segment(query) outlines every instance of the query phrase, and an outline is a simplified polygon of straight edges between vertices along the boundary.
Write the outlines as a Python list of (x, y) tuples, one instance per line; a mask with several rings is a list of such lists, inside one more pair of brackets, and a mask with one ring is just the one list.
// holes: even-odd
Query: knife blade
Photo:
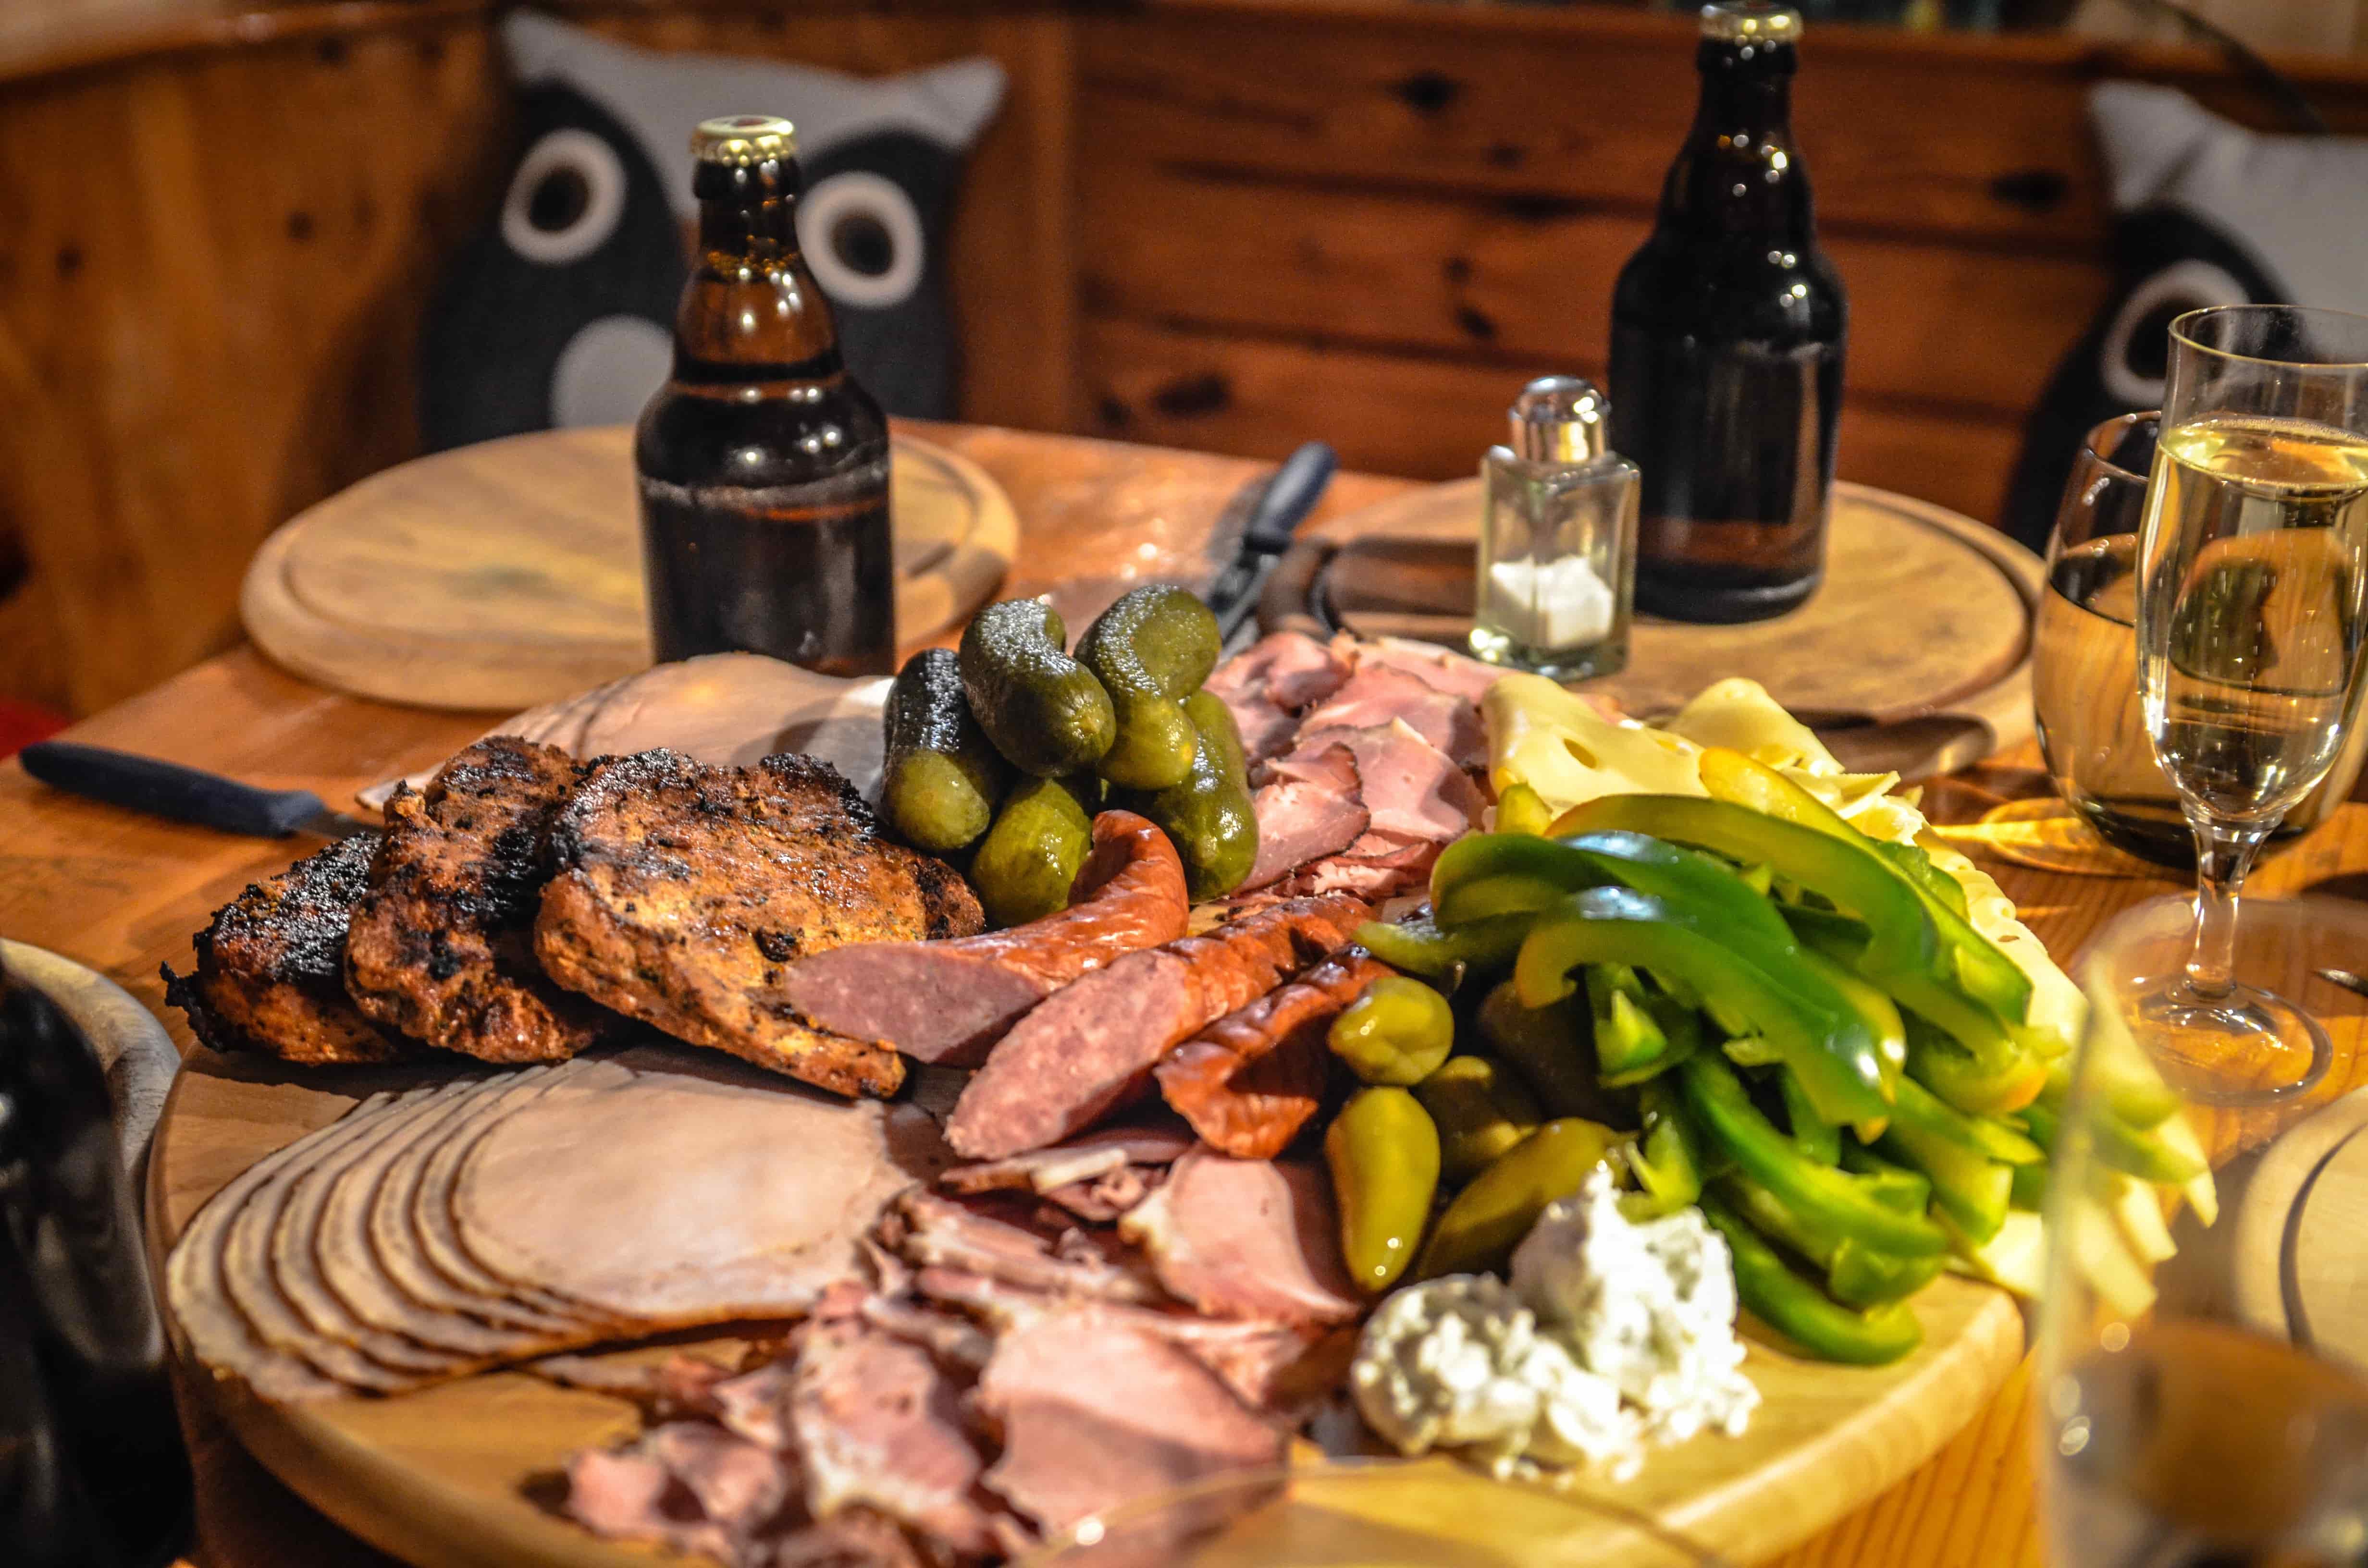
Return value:
[(1328, 445), (1312, 440), (1296, 449), (1272, 473), (1255, 483), (1258, 491), (1248, 503), (1235, 554), (1212, 585), (1205, 597), (1218, 622), (1225, 652), (1233, 653), (1244, 629), (1251, 627), (1262, 589), (1282, 553), (1290, 548), (1296, 528), (1318, 502), (1338, 467), (1337, 455)]
[(139, 755), (70, 742), (42, 741), (25, 747), (17, 756), (28, 774), (49, 786), (79, 796), (152, 815), (242, 835), (278, 838), (302, 833), (335, 839), (379, 830), (375, 824), (330, 810), (320, 797), (308, 790), (269, 790), (220, 775)]

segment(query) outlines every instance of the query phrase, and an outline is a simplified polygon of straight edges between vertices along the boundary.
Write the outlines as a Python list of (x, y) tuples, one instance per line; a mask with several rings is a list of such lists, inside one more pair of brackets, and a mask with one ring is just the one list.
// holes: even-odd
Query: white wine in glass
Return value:
[(2278, 824), (2326, 778), (2357, 722), (2368, 665), (2368, 317), (2282, 306), (2232, 306), (2192, 312), (2173, 322), (2165, 404), (2137, 553), (2138, 677), (2147, 735), (2196, 837), (2199, 885), (2193, 941), (2181, 971), (2160, 978), (2140, 1009), (2146, 1025), (2179, 1040), (2176, 1054), (2198, 1066), (2190, 1092), (2232, 1105), (2300, 1092), (2322, 1078), (2332, 1058), (2325, 1028), (2291, 1001), (2238, 982), (2231, 965), (2241, 885), (2260, 847)]

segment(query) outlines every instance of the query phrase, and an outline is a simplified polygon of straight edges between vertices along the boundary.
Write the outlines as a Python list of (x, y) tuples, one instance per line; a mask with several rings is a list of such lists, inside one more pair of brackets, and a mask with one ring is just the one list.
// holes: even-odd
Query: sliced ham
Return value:
[(1054, 1143), (1139, 1097), (1150, 1087), (1152, 1070), (1170, 1048), (1278, 984), (1285, 976), (1341, 945), (1372, 911), (1359, 898), (1337, 897), (1282, 902), (1226, 922), (1207, 933), (1127, 956), (1056, 993), (1007, 1034), (963, 1091), (945, 1128), (955, 1151), (973, 1160), (997, 1159)]
[(1437, 690), (1449, 693), (1476, 707), (1489, 688), (1506, 671), (1445, 647), (1395, 638), (1361, 640), (1345, 632), (1334, 639), (1333, 652), (1349, 660), (1360, 673), (1378, 668), (1407, 673)]
[(783, 1526), (781, 1515), (794, 1494), (795, 1473), (782, 1457), (704, 1422), (671, 1422), (655, 1428), (627, 1449), (579, 1451), (569, 1462), (566, 1510), (589, 1529), (606, 1538), (655, 1541), (682, 1552), (704, 1555), (734, 1565), (771, 1562), (756, 1537)]
[(1298, 712), (1331, 695), (1350, 676), (1348, 658), (1321, 642), (1299, 632), (1275, 632), (1215, 669), (1204, 687), (1225, 703), (1240, 730), (1247, 755), (1254, 762), (1288, 750), (1299, 726)]
[(1330, 744), (1292, 754), (1268, 769), (1269, 776), (1254, 794), (1253, 808), (1259, 833), (1258, 853), (1240, 891), (1255, 891), (1273, 883), (1303, 865), (1345, 850), (1367, 832), (1372, 819), (1361, 800), (1354, 754), (1344, 744)]
[(1296, 751), (1334, 744), (1345, 745), (1355, 756), (1363, 803), (1371, 816), (1369, 830), (1403, 839), (1450, 842), (1477, 824), (1486, 801), (1478, 789), (1456, 764), (1399, 719), (1363, 727), (1330, 727), (1303, 732)]
[(1239, 1160), (1198, 1149), (1177, 1163), (1167, 1183), (1121, 1221), (1121, 1233), (1144, 1247), (1161, 1281), (1170, 1292), (1211, 1315), (1315, 1324), (1352, 1321), (1363, 1308), (1340, 1256), (1337, 1216), (1324, 1176), (1313, 1166), (1260, 1160)]
[(939, 1187), (956, 1193), (975, 1193), (997, 1189), (1031, 1190), (1041, 1195), (1075, 1183), (1089, 1181), (1132, 1165), (1168, 1165), (1195, 1142), (1193, 1132), (1171, 1120), (1166, 1125), (1141, 1123), (1099, 1128), (1050, 1147), (996, 1160), (954, 1166), (939, 1176)]
[(1093, 824), (1093, 849), (1076, 879), (1068, 909), (1008, 930), (949, 940), (850, 944), (799, 961), (783, 971), (780, 992), (806, 1019), (836, 1032), (890, 1041), (906, 1054), (927, 1062), (974, 1067), (1010, 1026), (1053, 991), (1127, 953), (1175, 939), (1186, 932), (1190, 906), (1180, 859), (1161, 829), (1131, 812), (1106, 812)]
[(1374, 980), (1395, 971), (1353, 946), (1315, 964), (1292, 981), (1213, 1024), (1177, 1048), (1155, 1070), (1162, 1096), (1211, 1146), (1239, 1159), (1266, 1159), (1280, 1153), (1315, 1114), (1326, 1086), (1329, 1057), (1326, 1036), (1331, 1024)]
[(1331, 728), (1368, 728), (1400, 721), (1464, 770), (1486, 767), (1487, 759), (1486, 736), (1481, 712), (1474, 701), (1453, 692), (1440, 689), (1407, 671), (1378, 663), (1361, 665), (1346, 684), (1302, 719), (1303, 733), (1312, 734)]
[(860, 1321), (846, 1319), (816, 1325), (806, 1335), (796, 1362), (790, 1413), (811, 1517), (827, 1520), (853, 1505), (874, 1508), (965, 1554), (985, 1554), (997, 1541), (977, 1485), (985, 1462), (965, 1429), (958, 1389), (926, 1349)]
[(900, 1196), (895, 1208), (897, 1253), (917, 1270), (947, 1269), (979, 1276), (1046, 1296), (1139, 1302), (1161, 1300), (1160, 1288), (1123, 1249), (1106, 1249), (1080, 1232), (1054, 1236), (988, 1210), (983, 1203), (960, 1201), (916, 1189)]
[(987, 1487), (1050, 1530), (1062, 1529), (1099, 1512), (1224, 1471), (1274, 1464), (1283, 1453), (1283, 1433), (1244, 1405), (1224, 1381), (1196, 1358), (1133, 1324), (1089, 1308), (1045, 1314), (1004, 1333), (978, 1386), (978, 1404), (1004, 1430), (1004, 1451), (985, 1477)]

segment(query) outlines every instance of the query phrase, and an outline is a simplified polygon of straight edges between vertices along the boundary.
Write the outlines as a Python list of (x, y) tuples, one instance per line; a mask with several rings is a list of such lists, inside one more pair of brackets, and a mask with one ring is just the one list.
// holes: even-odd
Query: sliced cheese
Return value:
[(1704, 794), (1696, 760), (1700, 748), (1689, 741), (1640, 724), (1607, 720), (1586, 702), (1543, 676), (1512, 673), (1491, 686), (1483, 701), (1490, 742), (1492, 782), (1499, 794), (1515, 783), (1526, 783), (1557, 814), (1600, 796), (1622, 793)]

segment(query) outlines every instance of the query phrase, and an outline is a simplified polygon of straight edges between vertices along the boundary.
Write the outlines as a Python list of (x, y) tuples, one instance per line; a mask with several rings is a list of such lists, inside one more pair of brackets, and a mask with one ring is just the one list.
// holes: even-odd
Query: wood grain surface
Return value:
[[(45, 946), (104, 971), (161, 1010), (158, 963), (188, 964), (189, 932), (245, 883), (284, 866), (298, 846), (234, 838), (144, 819), (45, 791), (12, 763), (0, 763), (0, 935)], [(433, 762), (478, 733), (488, 715), (442, 714), (340, 697), (286, 675), (249, 651), (214, 659), (77, 727), (75, 739), (135, 749), (340, 801), (368, 784)], [(1072, 574), (1121, 575), (1141, 540), (1187, 551), (1244, 481), (1262, 471), (1249, 462), (997, 430), (939, 428), (926, 433), (977, 460), (1005, 485), (1022, 518), (1024, 549), (1010, 591), (1042, 592)], [(2034, 1568), (2041, 1562), (2032, 1487), (2027, 1374), (2019, 1371), (1978, 1416), (1929, 1460), (1869, 1504), (1778, 1560), (1788, 1568)], [(388, 1560), (343, 1534), (281, 1488), (194, 1402), (186, 1410), (200, 1481), (196, 1568), (383, 1568)], [(2181, 891), (2174, 878), (2050, 875), (2003, 864), (1991, 867), (2054, 952), (2068, 956), (2112, 913), (2144, 897)], [(2257, 872), (2255, 893), (2368, 893), (2368, 807), (2352, 803)], [(2044, 794), (2047, 783), (2028, 750), (1930, 788), (1927, 806), (1946, 820), (1969, 821), (1995, 801)], [(1337, 480), (1320, 518), (1405, 490), (1404, 483), (1351, 474)], [(2354, 1022), (2328, 1092), (2368, 1081)], [(2224, 1156), (2247, 1139), (2241, 1124), (2214, 1129)]]
[[(649, 666), (652, 658), (630, 427), (621, 426), (528, 434), (417, 459), (370, 477), (309, 509), (274, 533), (248, 566), (241, 608), (248, 635), (277, 661), (304, 676), (354, 694), (448, 709), (523, 708), (559, 699)], [(1012, 565), (1019, 522), (998, 484), (965, 458), (901, 430), (895, 436), (891, 487), (897, 634), (906, 642), (923, 642), (968, 619)]]

